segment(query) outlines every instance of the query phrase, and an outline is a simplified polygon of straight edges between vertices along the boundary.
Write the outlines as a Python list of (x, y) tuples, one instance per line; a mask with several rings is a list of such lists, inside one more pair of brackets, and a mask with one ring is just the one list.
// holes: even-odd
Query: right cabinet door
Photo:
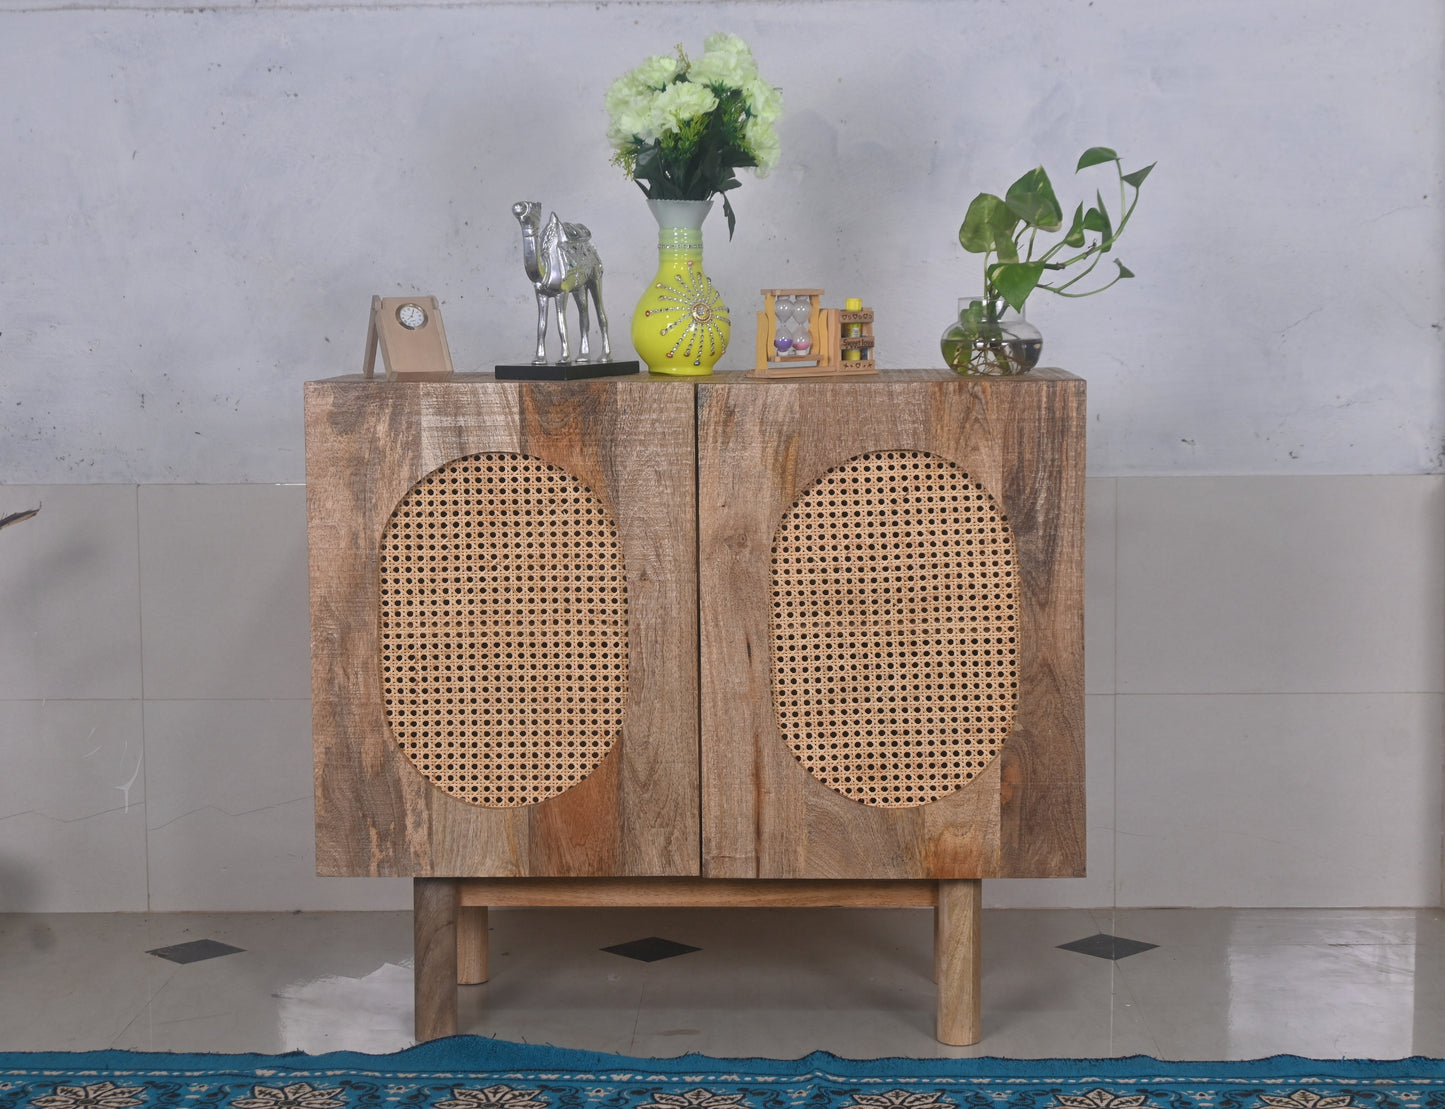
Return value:
[(1084, 381), (1055, 370), (1011, 378), (961, 378), (947, 371), (896, 371), (863, 381), (714, 380), (699, 385), (698, 468), (703, 874), (720, 878), (962, 878), (1082, 875), (1084, 862), (1083, 575)]

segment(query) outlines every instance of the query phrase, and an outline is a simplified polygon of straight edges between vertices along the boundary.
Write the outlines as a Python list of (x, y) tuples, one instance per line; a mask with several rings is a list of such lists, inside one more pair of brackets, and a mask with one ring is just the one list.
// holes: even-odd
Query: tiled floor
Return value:
[[(900, 1055), (1106, 1056), (1139, 1053), (1175, 1059), (1244, 1058), (1280, 1053), (1381, 1058), (1445, 1054), (1445, 912), (1438, 910), (1010, 910), (985, 913), (984, 1040), (974, 1048), (945, 1048), (932, 1037), (931, 914), (926, 910), (499, 910), (491, 913), (492, 982), (462, 989), (461, 1030), (510, 1039), (648, 1056), (684, 1054), (798, 1056), (818, 1048), (853, 1057)], [(0, 915), (0, 1050), (93, 1049), (256, 1051), (396, 1050), (411, 1043), (410, 914), (405, 913)], [(698, 950), (647, 961), (602, 950), (653, 936)], [(1158, 945), (1133, 954), (1102, 940), (1095, 955), (1059, 947), (1100, 934)]]

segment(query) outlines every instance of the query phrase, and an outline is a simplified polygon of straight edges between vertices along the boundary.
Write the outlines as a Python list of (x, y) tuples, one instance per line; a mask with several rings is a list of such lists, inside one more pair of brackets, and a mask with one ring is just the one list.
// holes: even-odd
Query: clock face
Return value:
[(400, 306), (397, 310), (396, 315), (399, 323), (408, 330), (418, 330), (426, 324), (428, 317), (422, 307), (414, 303), (408, 303)]

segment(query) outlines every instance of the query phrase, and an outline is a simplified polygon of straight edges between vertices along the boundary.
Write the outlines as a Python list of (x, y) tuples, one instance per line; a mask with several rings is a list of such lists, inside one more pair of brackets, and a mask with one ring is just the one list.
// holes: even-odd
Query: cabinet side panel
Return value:
[(372, 394), (332, 383), (312, 382), (305, 387), (305, 412), (317, 871), (325, 876), (423, 873), (430, 850), (428, 814), (409, 791), (394, 746), (383, 742), (387, 729), (376, 665), (377, 541), (384, 518), (377, 515), (388, 494), (377, 489), (377, 475), (393, 470), (413, 448), (407, 440), (407, 396), (394, 391)]
[(1005, 429), (1005, 452), (1011, 463), (1004, 491), (1018, 539), (1022, 592), (1020, 681), (1025, 694), (1010, 742), (1003, 748), (1002, 875), (1024, 877), (1083, 876), (1085, 859), (1083, 568), (1085, 445), (1085, 383), (1080, 380), (1054, 382), (1020, 395), (1020, 408)]

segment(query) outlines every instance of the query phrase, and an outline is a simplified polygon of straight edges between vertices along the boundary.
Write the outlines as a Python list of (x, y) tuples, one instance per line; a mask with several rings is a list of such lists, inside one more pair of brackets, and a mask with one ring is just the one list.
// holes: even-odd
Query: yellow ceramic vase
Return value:
[(702, 268), (702, 223), (712, 206), (712, 201), (648, 200), (648, 204), (659, 224), (659, 267), (633, 313), (631, 332), (633, 347), (652, 373), (680, 376), (710, 376), (717, 361), (725, 354), (730, 337), (730, 314), (725, 302)]

